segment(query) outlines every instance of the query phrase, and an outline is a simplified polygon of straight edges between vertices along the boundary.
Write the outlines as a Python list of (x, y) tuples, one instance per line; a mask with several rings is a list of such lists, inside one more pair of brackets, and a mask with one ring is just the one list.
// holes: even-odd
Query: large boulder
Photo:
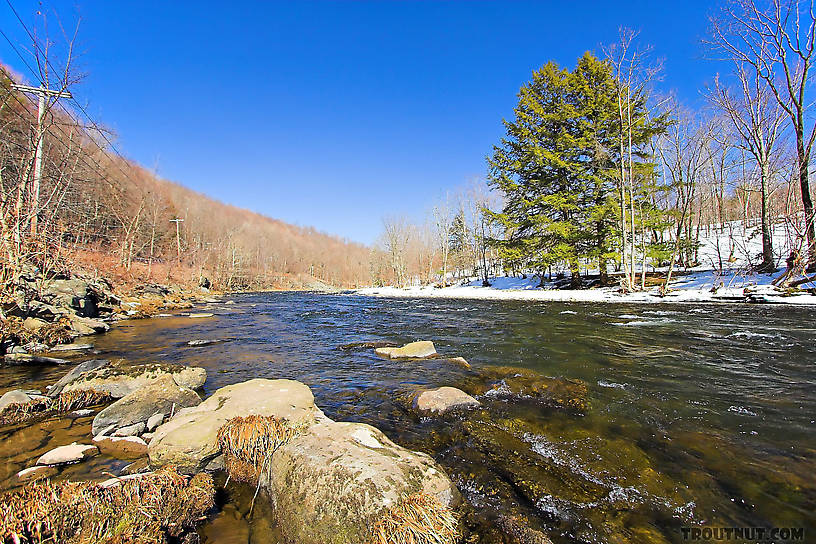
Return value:
[(459, 389), (451, 387), (442, 387), (435, 389), (421, 392), (414, 397), (413, 405), (414, 409), (424, 414), (436, 414), (441, 415), (451, 410), (475, 407), (480, 405), (479, 401)]
[(130, 365), (120, 363), (100, 367), (78, 374), (69, 382), (63, 384), (63, 391), (85, 390), (89, 389), (108, 392), (115, 398), (121, 398), (137, 390), (166, 375), (171, 376), (177, 385), (191, 389), (198, 389), (202, 387), (206, 379), (206, 372), (203, 368), (191, 367), (174, 364), (162, 364), (154, 363), (139, 365)]
[(230, 418), (250, 415), (273, 416), (285, 420), (292, 425), (307, 425), (327, 419), (314, 403), (314, 398), (309, 388), (300, 382), (289, 380), (254, 379), (245, 382), (221, 388), (198, 406), (183, 409), (156, 430), (150, 443), (149, 454), (151, 463), (154, 467), (170, 464), (187, 473), (194, 473), (199, 471), (220, 454), (217, 432)]
[(474, 393), (491, 398), (497, 398), (502, 399), (509, 398), (529, 400), (548, 407), (565, 409), (576, 412), (585, 413), (589, 408), (588, 391), (585, 383), (580, 380), (557, 377), (547, 377), (527, 368), (497, 366), (485, 368), (478, 373), (478, 378), (481, 382), (473, 387)]
[(375, 349), (375, 353), (380, 356), (392, 359), (406, 359), (410, 358), (419, 359), (432, 358), (438, 356), (432, 341), (417, 341), (406, 344), (401, 347), (383, 347)]
[(74, 278), (76, 279), (57, 279), (46, 282), (41, 293), (42, 297), (45, 301), (57, 306), (70, 308), (82, 316), (92, 318), (98, 316), (98, 299), (97, 294), (90, 284), (85, 280)]
[(201, 400), (197, 393), (191, 389), (178, 385), (170, 374), (164, 374), (145, 386), (121, 398), (97, 414), (93, 421), (92, 431), (95, 435), (110, 426), (118, 429), (135, 425), (141, 423), (144, 431), (147, 420), (157, 413), (161, 413), (168, 416), (173, 412), (177, 412), (183, 408), (195, 406), (199, 404)]
[(439, 466), (427, 455), (410, 451), (395, 444), (376, 428), (360, 423), (339, 423), (325, 421), (314, 425), (277, 450), (272, 458), (269, 470), (263, 473), (261, 483), (268, 491), (273, 501), (280, 529), (287, 541), (302, 544), (361, 544), (368, 541), (370, 528), (385, 514), (402, 499), (413, 493), (423, 492), (437, 497), (444, 505), (455, 506), (460, 500), (457, 490)]

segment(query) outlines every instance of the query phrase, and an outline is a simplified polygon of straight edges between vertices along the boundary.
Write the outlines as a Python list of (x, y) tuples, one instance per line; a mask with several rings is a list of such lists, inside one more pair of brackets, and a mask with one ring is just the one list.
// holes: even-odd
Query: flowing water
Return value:
[[(333, 419), (365, 422), (379, 427), (398, 444), (433, 455), (449, 473), (466, 499), (467, 542), (501, 543), (508, 518), (546, 533), (556, 544), (582, 542), (684, 542), (682, 527), (804, 527), (806, 540), (816, 538), (816, 335), (812, 310), (790, 307), (743, 305), (594, 305), (500, 301), (376, 299), (356, 296), (279, 293), (234, 296), (236, 304), (201, 307), (217, 315), (209, 320), (174, 317), (122, 322), (94, 341), (101, 357), (182, 363), (207, 368), (206, 394), (226, 385), (257, 377), (298, 379), (312, 388), (318, 405)], [(583, 380), (588, 388), (589, 409), (582, 415), (544, 406), (526, 398), (481, 395), (482, 408), (442, 419), (421, 419), (410, 411), (410, 395), (419, 389), (451, 384), (471, 392), (481, 372), (493, 366), (524, 367), (546, 376)], [(49, 448), (89, 437), (90, 417), (0, 429), (0, 489), (13, 486), (13, 475)], [(250, 520), (247, 505), (251, 491), (231, 483), (220, 496), (221, 509), (202, 530), (203, 542), (277, 542), (269, 511), (256, 508)], [(380, 340), (405, 342), (417, 339), (433, 340), (440, 354), (465, 357), (473, 367), (469, 370), (444, 360), (392, 361), (377, 358), (371, 350), (339, 350), (340, 345), (357, 341)], [(58, 368), (0, 368), (0, 389), (42, 387), (66, 372)], [(59, 477), (77, 478), (120, 469), (124, 463), (100, 457), (63, 470)], [(190, 339), (221, 339), (222, 343), (190, 348)]]

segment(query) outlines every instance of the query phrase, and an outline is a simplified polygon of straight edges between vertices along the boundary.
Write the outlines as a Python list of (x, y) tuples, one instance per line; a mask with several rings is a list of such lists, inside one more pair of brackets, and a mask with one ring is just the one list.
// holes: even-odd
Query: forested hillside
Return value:
[[(369, 249), (307, 227), (295, 226), (216, 201), (181, 185), (160, 178), (117, 153), (110, 134), (91, 120), (82, 123), (66, 96), (45, 96), (43, 114), (39, 122), (37, 97), (12, 87), (21, 80), (4, 67), (0, 76), (0, 224), (2, 284), (8, 287), (24, 269), (33, 265), (47, 272), (60, 273), (79, 268), (104, 276), (114, 276), (120, 281), (145, 281), (197, 283), (206, 277), (215, 287), (226, 289), (292, 288), (321, 286), (358, 286), (369, 278)], [(57, 92), (69, 90), (70, 80), (53, 78)], [(41, 172), (37, 171), (37, 143), (41, 139)]]

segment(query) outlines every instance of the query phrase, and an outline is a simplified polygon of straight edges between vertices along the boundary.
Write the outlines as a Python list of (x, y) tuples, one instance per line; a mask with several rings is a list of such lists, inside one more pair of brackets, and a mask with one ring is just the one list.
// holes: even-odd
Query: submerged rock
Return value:
[(452, 506), (461, 501), (458, 492), (441, 468), (427, 455), (410, 451), (395, 444), (376, 428), (360, 423), (338, 423), (326, 421), (314, 425), (281, 447), (274, 455), (268, 473), (262, 474), (262, 484), (268, 491), (273, 501), (280, 529), (288, 541), (303, 544), (362, 544), (368, 540), (370, 528), (394, 506), (411, 493), (423, 493), (436, 497), (443, 505)]
[(198, 406), (183, 409), (156, 430), (149, 446), (150, 463), (156, 467), (171, 463), (183, 472), (192, 473), (199, 471), (221, 453), (218, 441), (218, 430), (231, 418), (250, 415), (272, 416), (285, 420), (291, 425), (309, 424), (326, 418), (314, 403), (314, 398), (309, 388), (300, 382), (289, 380), (254, 379), (245, 382), (221, 388)]
[(38, 465), (24, 469), (17, 473), (17, 477), (20, 482), (29, 482), (51, 477), (57, 474), (58, 470), (55, 466), (42, 466)]
[(471, 366), (465, 358), (461, 357), (454, 357), (447, 360), (458, 365), (464, 368), (471, 368)]
[(424, 413), (434, 413), (440, 415), (452, 410), (479, 406), (481, 404), (476, 399), (459, 389), (451, 387), (442, 387), (435, 389), (421, 392), (414, 397), (413, 405), (414, 409)]
[(37, 461), (37, 465), (60, 465), (80, 462), (84, 460), (98, 455), (99, 451), (96, 446), (73, 443), (72, 445), (61, 446), (49, 451), (40, 457)]
[(93, 389), (99, 391), (106, 391), (116, 398), (121, 398), (139, 389), (164, 376), (169, 375), (177, 385), (191, 389), (198, 389), (202, 387), (206, 379), (206, 371), (202, 368), (171, 364), (162, 364), (153, 363), (133, 366), (125, 364), (109, 365), (103, 365), (94, 369), (76, 374), (70, 380), (66, 375), (66, 380), (63, 384), (63, 391)]
[(436, 357), (437, 353), (433, 344), (431, 341), (419, 341), (406, 344), (401, 347), (384, 347), (375, 349), (375, 353), (380, 356), (392, 359), (402, 359), (407, 358), (422, 359)]
[(108, 455), (120, 459), (135, 459), (147, 456), (148, 448), (147, 443), (141, 438), (135, 436), (119, 437), (97, 436), (92, 440), (102, 454)]
[(582, 413), (589, 409), (588, 390), (585, 383), (579, 380), (547, 377), (529, 369), (513, 367), (489, 367), (479, 372), (478, 376), (483, 382), (474, 386), (475, 393), (495, 398), (514, 398), (529, 399), (550, 407), (567, 409)]
[(394, 348), (399, 346), (396, 343), (387, 341), (361, 341), (359, 342), (353, 342), (345, 344), (339, 346), (338, 349), (345, 351), (353, 351), (366, 349), (389, 348)]
[(93, 350), (94, 344), (84, 344), (72, 343), (70, 344), (63, 344), (54, 346), (48, 349), (48, 351), (55, 352), (62, 352), (85, 351)]
[(144, 431), (146, 422), (157, 413), (168, 415), (181, 409), (198, 405), (202, 401), (197, 393), (191, 389), (178, 385), (170, 374), (163, 374), (143, 387), (123, 397), (104, 409), (93, 420), (93, 433), (97, 434), (107, 427), (113, 425), (118, 429), (141, 425), (140, 429), (134, 428), (127, 430), (132, 434), (139, 434)]

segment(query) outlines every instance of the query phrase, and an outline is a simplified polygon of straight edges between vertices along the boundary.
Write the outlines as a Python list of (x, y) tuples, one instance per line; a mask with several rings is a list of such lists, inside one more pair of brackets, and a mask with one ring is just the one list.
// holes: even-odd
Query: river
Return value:
[[(495, 527), (508, 516), (544, 532), (556, 543), (683, 542), (683, 527), (800, 527), (816, 539), (816, 334), (812, 309), (756, 305), (582, 304), (426, 299), (394, 299), (300, 293), (234, 295), (235, 304), (203, 306), (201, 310), (217, 314), (209, 320), (172, 317), (125, 321), (93, 340), (102, 357), (147, 362), (175, 362), (207, 368), (206, 394), (226, 385), (257, 377), (298, 379), (312, 388), (318, 405), (332, 419), (365, 422), (379, 427), (398, 444), (432, 454), (448, 472), (467, 500), (466, 522), (475, 542), (502, 542)], [(590, 407), (583, 415), (546, 407), (528, 399), (482, 395), (482, 409), (440, 419), (420, 419), (408, 407), (412, 391), (449, 384), (468, 390), (475, 374), (494, 365), (523, 367), (547, 376), (582, 380), (588, 386)], [(13, 473), (31, 464), (40, 453), (70, 440), (89, 440), (90, 418), (61, 419), (0, 431), (0, 488), (13, 486)], [(274, 542), (274, 528), (261, 508), (247, 521), (247, 490), (231, 482), (219, 499), (223, 509), (201, 529), (202, 542)], [(441, 354), (465, 357), (473, 367), (470, 371), (443, 360), (393, 361), (377, 358), (371, 350), (339, 350), (341, 344), (367, 340), (409, 341), (432, 340)], [(43, 387), (59, 378), (64, 368), (0, 368), (0, 389)], [(63, 470), (59, 477), (79, 478), (122, 467), (122, 463), (100, 457)], [(190, 339), (221, 339), (221, 343), (195, 347), (186, 345)]]

